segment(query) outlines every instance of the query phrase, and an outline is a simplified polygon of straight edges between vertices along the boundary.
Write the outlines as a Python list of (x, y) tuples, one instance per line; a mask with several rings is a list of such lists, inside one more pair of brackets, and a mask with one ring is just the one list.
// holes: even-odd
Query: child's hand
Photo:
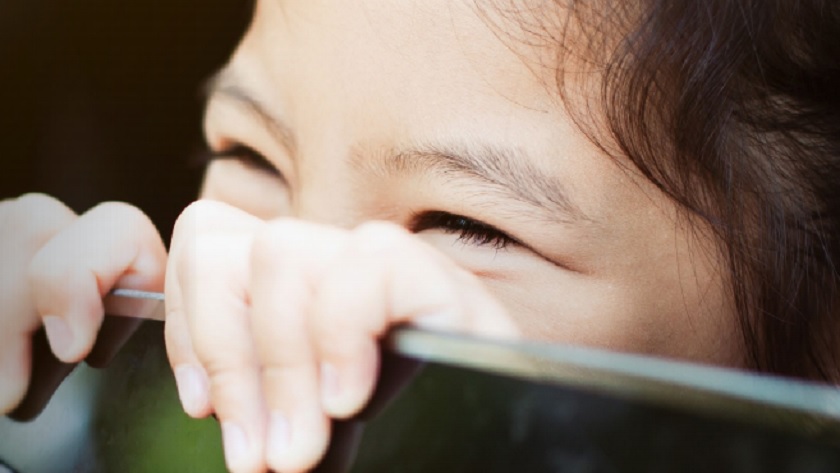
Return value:
[(50, 345), (56, 357), (65, 362), (77, 362), (90, 353), (103, 318), (102, 298), (115, 286), (153, 291), (162, 289), (166, 262), (166, 250), (153, 224), (142, 212), (126, 204), (112, 203), (102, 204), (80, 216), (55, 199), (41, 194), (30, 194), (19, 198), (0, 202), (0, 349), (0, 413), (8, 413), (21, 401), (29, 382), (31, 363), (31, 336), (42, 322), (45, 326)]
[(388, 223), (367, 223), (351, 231), (289, 219), (264, 222), (223, 204), (199, 201), (187, 209), (176, 224), (166, 282), (167, 318), (167, 347), (185, 410), (197, 418), (215, 411), (221, 423), (227, 463), (235, 472), (260, 471), (268, 467), (280, 471), (300, 471), (312, 467), (322, 455), (328, 441), (331, 417), (344, 418), (357, 412), (368, 400), (378, 374), (377, 340), (391, 325), (410, 321), (430, 327), (498, 337), (516, 335), (516, 328), (475, 277), (403, 229)]

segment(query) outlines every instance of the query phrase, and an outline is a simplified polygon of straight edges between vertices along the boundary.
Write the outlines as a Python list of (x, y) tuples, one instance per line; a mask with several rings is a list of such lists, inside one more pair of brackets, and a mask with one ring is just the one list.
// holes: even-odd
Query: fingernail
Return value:
[(61, 317), (57, 316), (44, 316), (43, 322), (52, 351), (59, 358), (64, 360), (73, 354), (69, 351), (73, 349), (74, 339), (72, 330), (65, 320)]
[(221, 425), (225, 456), (226, 462), (229, 469), (234, 470), (236, 466), (241, 465), (246, 458), (248, 450), (247, 438), (243, 429), (233, 422), (225, 421)]
[(199, 369), (191, 365), (179, 365), (174, 372), (180, 400), (184, 409), (188, 414), (195, 415), (200, 415), (208, 403), (207, 383), (204, 375)]
[(274, 458), (283, 457), (289, 448), (290, 440), (290, 427), (287, 419), (281, 412), (272, 412), (270, 418), (269, 428), (267, 440), (268, 455)]
[(330, 406), (332, 402), (339, 397), (340, 386), (339, 385), (339, 376), (338, 371), (334, 365), (330, 363), (322, 363), (320, 367), (321, 386), (321, 392), (322, 402), (325, 406)]
[(329, 420), (325, 416), (316, 398), (313, 402), (305, 402), (289, 407), (281, 413), (280, 411), (271, 411), (266, 442), (266, 459), (271, 471), (310, 471), (312, 464), (322, 457), (329, 439)]

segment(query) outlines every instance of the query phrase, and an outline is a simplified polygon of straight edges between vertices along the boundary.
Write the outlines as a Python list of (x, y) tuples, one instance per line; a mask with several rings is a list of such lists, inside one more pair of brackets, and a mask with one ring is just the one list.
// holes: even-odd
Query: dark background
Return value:
[(201, 151), (202, 82), (226, 61), (247, 25), (252, 6), (245, 0), (0, 0), (0, 193), (0, 199), (35, 191), (54, 195), (79, 213), (102, 201), (119, 199), (136, 205), (152, 216), (167, 242), (176, 216), (197, 194), (202, 169), (195, 158)]

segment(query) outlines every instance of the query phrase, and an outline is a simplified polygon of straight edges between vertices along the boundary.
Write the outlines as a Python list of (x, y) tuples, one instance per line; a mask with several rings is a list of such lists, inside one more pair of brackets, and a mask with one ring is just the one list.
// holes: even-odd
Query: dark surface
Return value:
[[(451, 366), (413, 361), (390, 354), (386, 360), (383, 380), (373, 406), (359, 418), (337, 425), (329, 453), (318, 472), (573, 472), (772, 471), (805, 472), (840, 471), (839, 445), (751, 424), (564, 387), (521, 380)], [(81, 366), (69, 377), (42, 415), (29, 423), (0, 421), (0, 458), (21, 472), (94, 471), (156, 472), (161, 471), (224, 471), (218, 425), (212, 418), (199, 421), (188, 419), (180, 409), (162, 345), (162, 324), (147, 322), (107, 368), (99, 370)]]
[(0, 199), (35, 191), (53, 194), (79, 213), (104, 200), (124, 200), (139, 206), (154, 219), (167, 241), (176, 215), (196, 196), (202, 169), (189, 161), (201, 148), (202, 81), (226, 60), (246, 25), (250, 12), (249, 2), (242, 0), (0, 0), (0, 142)]

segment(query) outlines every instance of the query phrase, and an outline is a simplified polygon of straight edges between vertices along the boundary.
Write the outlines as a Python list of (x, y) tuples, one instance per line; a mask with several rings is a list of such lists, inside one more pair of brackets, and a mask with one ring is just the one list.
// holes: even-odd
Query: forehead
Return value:
[[(465, 145), (514, 147), (537, 168), (564, 181), (570, 193), (578, 195), (583, 212), (605, 222), (628, 214), (613, 204), (617, 201), (628, 203), (623, 207), (649, 207), (652, 194), (639, 192), (638, 186), (649, 187), (639, 177), (626, 174), (633, 166), (616, 166), (616, 157), (607, 155), (572, 120), (556, 90), (555, 76), (557, 64), (547, 60), (558, 52), (547, 48), (552, 37), (544, 24), (535, 27), (534, 18), (544, 2), (530, 2), (513, 10), (497, 10), (498, 5), (476, 6), (473, 1), (437, 0), (364, 1), (326, 0), (293, 1), (259, 0), (254, 20), (227, 70), (270, 111), (293, 129), (301, 146), (299, 152), (304, 164), (304, 173), (337, 174), (340, 161), (319, 159), (325, 156), (348, 156), (352, 150), (410, 147), (431, 142), (451, 142)], [(575, 74), (584, 83), (597, 84), (598, 74)], [(555, 18), (545, 23), (557, 24), (565, 10), (554, 8), (551, 12)]]
[(474, 117), (476, 111), (504, 111), (504, 107), (529, 109), (542, 113), (548, 112), (555, 100), (534, 67), (535, 58), (529, 58), (527, 48), (511, 48), (512, 39), (489, 25), (484, 11), (471, 2), (442, 0), (414, 1), (271, 1), (259, 1), (252, 28), (246, 37), (237, 58), (243, 69), (261, 68), (264, 75), (275, 82), (263, 86), (291, 96), (277, 97), (287, 107), (295, 107), (294, 102), (346, 108), (332, 111), (335, 115), (365, 110), (378, 114), (410, 115), (414, 123), (427, 114), (444, 109), (465, 117)]
[(296, 132), (301, 157), (319, 157), (299, 160), (308, 174), (337, 174), (342, 160), (320, 159), (326, 156), (347, 156), (352, 149), (398, 148), (441, 142), (517, 148), (534, 166), (562, 179), (571, 193), (578, 195), (584, 213), (606, 222), (617, 211), (611, 203), (620, 200), (631, 206), (648, 206), (647, 197), (628, 187), (628, 176), (617, 170), (615, 163), (577, 129), (552, 87), (554, 70), (545, 59), (545, 39), (521, 42), (528, 19), (517, 12), (501, 12), (466, 1), (445, 0), (355, 1), (285, 1), (267, 0), (258, 2), (254, 20), (227, 71), (271, 112)]

